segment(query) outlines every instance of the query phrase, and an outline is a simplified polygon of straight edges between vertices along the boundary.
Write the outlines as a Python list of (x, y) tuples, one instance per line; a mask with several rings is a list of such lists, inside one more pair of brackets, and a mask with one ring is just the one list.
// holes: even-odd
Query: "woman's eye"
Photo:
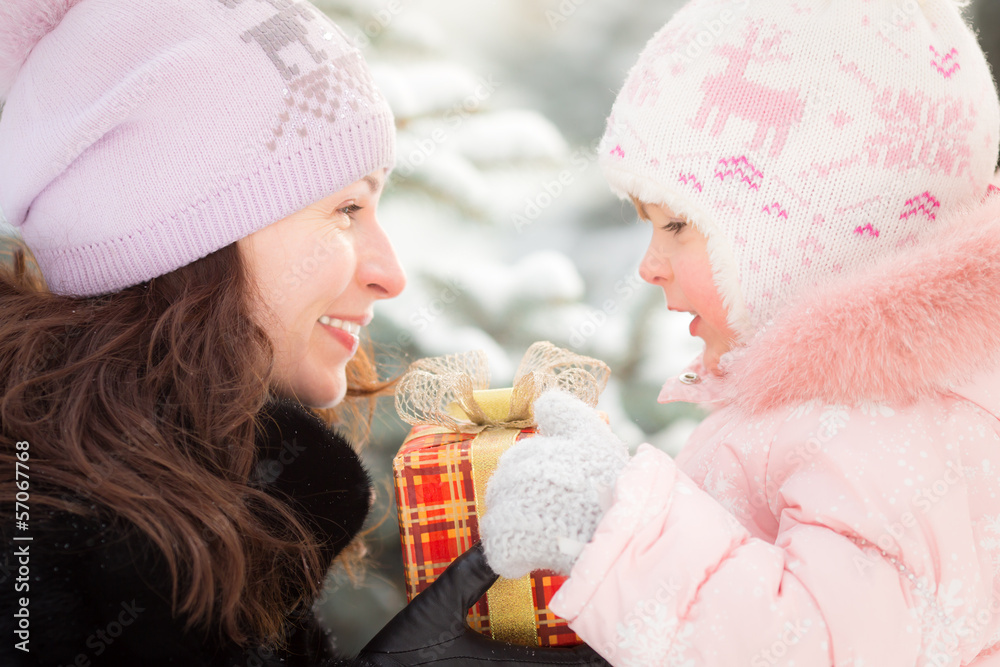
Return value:
[(679, 233), (686, 225), (686, 223), (682, 221), (672, 221), (663, 225), (662, 229), (667, 232), (671, 232), (675, 234)]
[(346, 215), (350, 216), (360, 211), (363, 207), (353, 203), (338, 209), (338, 212), (342, 213)]

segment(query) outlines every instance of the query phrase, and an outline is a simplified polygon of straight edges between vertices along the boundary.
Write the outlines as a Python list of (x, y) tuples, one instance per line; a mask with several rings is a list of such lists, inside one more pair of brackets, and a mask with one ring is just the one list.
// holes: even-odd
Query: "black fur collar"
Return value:
[(251, 481), (254, 485), (287, 500), (318, 534), (331, 560), (343, 549), (360, 530), (370, 509), (372, 485), (370, 477), (350, 443), (307, 408), (290, 398), (270, 401), (260, 413), (261, 430), (257, 438), (257, 461)]

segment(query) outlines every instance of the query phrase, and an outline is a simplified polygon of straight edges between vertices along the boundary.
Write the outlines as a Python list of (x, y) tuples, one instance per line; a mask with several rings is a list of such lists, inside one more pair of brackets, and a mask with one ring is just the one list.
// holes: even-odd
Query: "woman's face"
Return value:
[(646, 281), (663, 289), (669, 310), (690, 312), (695, 315), (690, 327), (691, 335), (702, 338), (705, 342), (704, 364), (709, 371), (717, 373), (720, 357), (731, 348), (736, 336), (729, 326), (725, 307), (715, 284), (705, 236), (696, 228), (664, 206), (644, 204), (643, 208), (653, 227), (652, 238), (640, 267), (640, 275)]
[(238, 243), (259, 288), (263, 303), (256, 304), (256, 318), (275, 346), (274, 393), (316, 408), (330, 407), (340, 402), (346, 393), (345, 367), (358, 348), (360, 330), (372, 320), (374, 302), (399, 295), (406, 281), (391, 244), (375, 215), (384, 180), (384, 170), (377, 170), (337, 192), (241, 239)]

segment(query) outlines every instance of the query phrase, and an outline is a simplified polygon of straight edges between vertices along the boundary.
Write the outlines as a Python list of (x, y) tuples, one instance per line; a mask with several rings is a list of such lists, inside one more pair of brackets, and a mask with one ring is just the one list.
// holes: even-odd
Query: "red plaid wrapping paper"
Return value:
[[(438, 577), (451, 562), (479, 539), (470, 445), (476, 434), (444, 431), (440, 426), (414, 426), (393, 461), (398, 511), (408, 599), (412, 599)], [(563, 621), (548, 609), (548, 601), (567, 578), (547, 571), (536, 571), (531, 574), (531, 588), (539, 646), (572, 646), (583, 642)], [(486, 595), (470, 611), (468, 618), (471, 628), (490, 636), (489, 612)], [(517, 440), (533, 435), (534, 429), (521, 430)]]

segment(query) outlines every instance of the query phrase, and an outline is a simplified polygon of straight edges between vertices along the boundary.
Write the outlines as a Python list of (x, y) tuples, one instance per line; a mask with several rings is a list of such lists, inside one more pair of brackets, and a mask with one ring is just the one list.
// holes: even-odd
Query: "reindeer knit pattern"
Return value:
[(359, 52), (333, 22), (309, 2), (289, 0), (1, 0), (0, 5), (0, 100), (6, 101), (0, 121), (0, 208), (33, 252), (51, 291), (85, 297), (116, 291), (177, 269), (330, 195), (378, 168), (393, 168), (396, 132), (393, 117)]
[(615, 101), (599, 150), (601, 166), (616, 193), (667, 206), (693, 223), (706, 235), (715, 277), (733, 328), (744, 339), (765, 328), (775, 315), (806, 289), (864, 269), (890, 254), (909, 246), (943, 217), (983, 197), (997, 161), (1000, 129), (1000, 105), (985, 57), (952, 0), (693, 0), (648, 42)]

